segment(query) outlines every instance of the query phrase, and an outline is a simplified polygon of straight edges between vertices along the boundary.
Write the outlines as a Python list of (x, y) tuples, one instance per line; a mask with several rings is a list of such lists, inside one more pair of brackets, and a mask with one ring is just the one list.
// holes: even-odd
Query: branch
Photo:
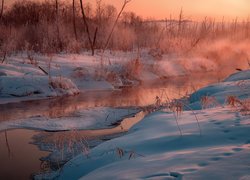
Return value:
[(2, 0), (2, 2), (0, 14), (0, 20), (1, 20), (3, 16), (4, 4), (4, 0)]
[(75, 16), (75, 0), (72, 0), (72, 6), (73, 20), (73, 25), (74, 33), (76, 41), (77, 41), (78, 38), (77, 37), (76, 25)]
[(90, 46), (92, 51), (92, 55), (94, 55), (94, 49), (92, 40), (90, 36), (89, 28), (86, 17), (83, 6), (82, 0), (80, 0), (81, 11), (84, 23), (84, 24), (86, 28), (87, 33)]
[(110, 33), (108, 37), (104, 47), (103, 46), (103, 51), (105, 51), (105, 50), (108, 46), (114, 30), (119, 19), (121, 15), (127, 4), (131, 1), (133, 0), (124, 0), (123, 6), (122, 7), (118, 15), (117, 16), (117, 17), (113, 25)]

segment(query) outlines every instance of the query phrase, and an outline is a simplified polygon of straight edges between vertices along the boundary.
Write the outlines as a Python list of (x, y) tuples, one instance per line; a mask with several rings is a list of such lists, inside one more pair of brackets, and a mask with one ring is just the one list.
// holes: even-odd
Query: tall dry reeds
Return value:
[(147, 20), (142, 18), (131, 12), (123, 12), (124, 8), (129, 1), (125, 1), (119, 13), (114, 6), (106, 4), (99, 0), (94, 8), (90, 3), (81, 4), (81, 1), (72, 0), (72, 2), (65, 2), (59, 1), (55, 4), (50, 1), (16, 1), (12, 6), (0, 11), (2, 15), (2, 22), (0, 25), (0, 50), (5, 52), (7, 51), (11, 53), (21, 51), (23, 51), (23, 42), (27, 42), (34, 51), (43, 53), (62, 52), (74, 52), (78, 53), (82, 50), (91, 49), (92, 53), (94, 49), (100, 49), (121, 50), (125, 51), (137, 48), (158, 49), (164, 53), (185, 55), (195, 53), (203, 49), (212, 44), (227, 39), (232, 45), (236, 44), (240, 41), (249, 41), (250, 37), (250, 19), (242, 20), (236, 19), (226, 22), (223, 18), (220, 22), (206, 17), (200, 22), (193, 21), (185, 18), (183, 11), (181, 11), (178, 19), (174, 19), (172, 16), (161, 21)]

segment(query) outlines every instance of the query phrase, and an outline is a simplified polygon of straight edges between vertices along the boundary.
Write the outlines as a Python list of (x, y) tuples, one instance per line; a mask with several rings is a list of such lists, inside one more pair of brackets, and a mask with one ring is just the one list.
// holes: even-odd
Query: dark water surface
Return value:
[(33, 136), (39, 132), (28, 130), (19, 129), (17, 130), (12, 130), (5, 132), (0, 132), (0, 160), (1, 164), (0, 171), (0, 179), (3, 180), (16, 179), (21, 180), (26, 179), (30, 179), (32, 174), (35, 173), (40, 172), (42, 168), (41, 169), (42, 161), (40, 161), (41, 156), (42, 157), (48, 156), (49, 152), (40, 151), (36, 145), (31, 144)]

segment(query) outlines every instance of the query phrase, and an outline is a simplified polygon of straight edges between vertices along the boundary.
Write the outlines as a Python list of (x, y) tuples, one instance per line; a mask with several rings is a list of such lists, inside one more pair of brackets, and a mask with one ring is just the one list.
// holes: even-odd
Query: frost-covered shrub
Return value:
[(79, 90), (75, 84), (69, 79), (61, 77), (52, 77), (51, 79), (50, 77), (49, 85), (56, 91), (63, 94), (67, 94), (71, 95), (78, 94), (79, 92)]

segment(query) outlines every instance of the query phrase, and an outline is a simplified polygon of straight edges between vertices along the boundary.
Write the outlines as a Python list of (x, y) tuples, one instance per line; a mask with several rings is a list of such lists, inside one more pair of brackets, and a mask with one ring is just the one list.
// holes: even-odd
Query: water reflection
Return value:
[(104, 141), (108, 140), (121, 135), (126, 132), (134, 125), (144, 118), (147, 112), (141, 111), (134, 116), (126, 118), (117, 126), (113, 128), (94, 130), (76, 130), (57, 132), (42, 132), (34, 137), (35, 142), (40, 148), (44, 150), (51, 151), (50, 155), (47, 159), (51, 165), (51, 169), (55, 169), (60, 168), (60, 166), (78, 154), (83, 153), (87, 156), (91, 148), (96, 146)]
[(12, 130), (0, 133), (0, 160), (2, 164), (0, 171), (0, 179), (29, 179), (33, 173), (47, 172), (58, 169), (65, 163), (78, 154), (83, 153), (87, 156), (91, 148), (109, 139), (116, 137), (129, 130), (132, 126), (140, 121), (147, 114), (144, 112), (140, 112), (132, 117), (126, 118), (116, 127), (108, 129), (78, 131), (74, 130), (61, 132), (45, 132), (20, 129)]
[(39, 132), (28, 130), (24, 130), (18, 129), (20, 130), (13, 130), (6, 132), (0, 132), (0, 160), (1, 164), (0, 173), (0, 179), (30, 179), (32, 173), (40, 172), (41, 168), (40, 166), (41, 164), (40, 158), (43, 157), (48, 156), (49, 152), (40, 151), (35, 145), (31, 144), (33, 136)]
[(179, 98), (185, 95), (193, 92), (198, 89), (211, 83), (217, 82), (219, 77), (215, 74), (201, 74), (184, 77), (181, 77), (168, 79), (164, 81), (153, 83), (143, 84), (137, 87), (127, 89), (112, 91), (90, 92), (83, 93), (79, 95), (46, 100), (29, 101), (25, 102), (0, 105), (0, 121), (13, 120), (27, 118), (33, 116), (44, 116), (54, 118), (56, 117), (67, 116), (71, 114), (77, 110), (85, 108), (100, 107), (117, 107), (140, 106), (144, 106), (155, 103), (155, 97), (164, 94), (164, 98), (174, 99), (175, 98)]
[[(76, 155), (82, 152), (89, 153), (86, 150), (101, 143), (105, 140), (118, 136), (127, 131), (135, 124), (139, 122), (148, 113), (144, 112), (140, 112), (134, 117), (124, 119), (121, 124), (116, 127), (108, 129), (77, 131), (53, 132), (41, 132), (26, 130), (13, 130), (5, 132), (0, 132), (0, 160), (3, 166), (0, 170), (0, 179), (28, 179), (32, 173), (41, 171), (45, 169), (49, 170), (54, 168), (56, 163), (58, 168), (64, 163)], [(116, 91), (91, 92), (85, 93), (72, 97), (67, 97), (45, 100), (32, 101), (0, 105), (0, 121), (5, 121), (26, 118), (33, 116), (40, 116), (53, 117), (69, 116), (77, 110), (95, 107), (117, 107), (140, 106), (146, 106), (150, 104), (154, 104), (157, 96), (161, 99), (172, 99), (179, 98), (209, 84), (217, 81), (218, 75), (207, 74), (203, 76), (199, 75), (194, 76), (174, 78), (161, 83), (144, 84), (138, 87)], [(42, 151), (40, 149), (52, 152), (50, 153)], [(44, 161), (39, 161), (41, 157)]]

